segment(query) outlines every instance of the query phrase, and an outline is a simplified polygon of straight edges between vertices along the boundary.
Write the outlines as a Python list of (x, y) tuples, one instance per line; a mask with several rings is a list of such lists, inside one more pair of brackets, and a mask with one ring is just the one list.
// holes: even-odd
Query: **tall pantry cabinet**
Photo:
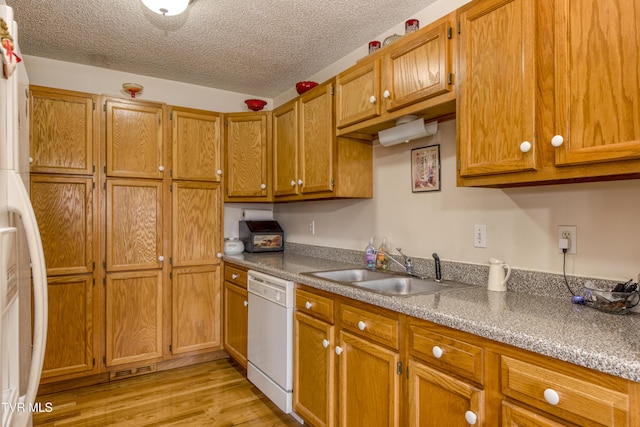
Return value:
[(42, 382), (53, 387), (61, 381), (73, 380), (77, 384), (97, 382), (192, 363), (189, 359), (170, 361), (183, 356), (196, 356), (193, 361), (213, 356), (221, 348), (220, 315), (220, 257), (222, 242), (221, 142), (219, 114), (168, 106), (164, 104), (102, 96), (31, 86), (31, 147), (32, 199), (43, 238), (49, 283), (49, 336)]

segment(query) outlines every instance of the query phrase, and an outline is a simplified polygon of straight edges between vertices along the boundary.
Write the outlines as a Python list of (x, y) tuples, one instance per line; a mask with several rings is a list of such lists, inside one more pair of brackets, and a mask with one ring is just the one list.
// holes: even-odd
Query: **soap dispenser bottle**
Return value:
[(384, 269), (384, 270), (388, 269), (387, 249), (386, 238), (383, 238), (382, 244), (380, 246), (377, 253), (376, 262), (376, 267), (379, 269)]
[(366, 247), (365, 252), (366, 267), (370, 269), (374, 269), (376, 266), (376, 254), (373, 237), (371, 237), (370, 240), (369, 245)]

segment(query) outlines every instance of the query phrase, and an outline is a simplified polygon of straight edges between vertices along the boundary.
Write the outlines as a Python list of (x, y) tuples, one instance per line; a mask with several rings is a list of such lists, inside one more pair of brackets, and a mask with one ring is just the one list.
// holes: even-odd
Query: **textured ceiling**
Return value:
[(436, 1), (429, 0), (196, 0), (182, 16), (164, 17), (147, 10), (139, 0), (6, 0), (7, 4), (13, 7), (20, 31), (20, 47), (23, 54), (66, 61), (272, 98), (293, 87), (297, 81), (304, 80)]

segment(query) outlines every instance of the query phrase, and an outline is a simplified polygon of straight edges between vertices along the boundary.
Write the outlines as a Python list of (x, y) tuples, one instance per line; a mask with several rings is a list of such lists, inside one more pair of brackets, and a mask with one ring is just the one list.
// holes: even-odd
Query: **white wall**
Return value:
[[(78, 64), (38, 57), (24, 55), (24, 59), (29, 76), (30, 84), (75, 91), (124, 97), (128, 95), (122, 90), (122, 84), (130, 82), (144, 85), (144, 90), (136, 99), (151, 101), (162, 102), (170, 105), (201, 109), (220, 112), (234, 112), (249, 111), (243, 100), (257, 97), (251, 95), (231, 92), (184, 83)], [(270, 110), (273, 105), (273, 100), (260, 97), (268, 102), (264, 110)]]
[[(274, 215), (285, 231), (287, 241), (325, 246), (364, 250), (370, 236), (387, 237), (393, 247), (401, 247), (406, 254), (416, 257), (429, 258), (436, 251), (442, 259), (485, 264), (490, 256), (504, 259), (516, 268), (552, 272), (562, 272), (562, 255), (558, 252), (557, 225), (577, 225), (577, 255), (567, 255), (567, 274), (619, 280), (637, 279), (640, 269), (640, 180), (546, 186), (512, 189), (456, 188), (455, 133), (455, 119), (440, 124), (436, 135), (393, 147), (374, 146), (374, 198), (369, 200), (340, 200), (275, 204)], [(440, 143), (442, 188), (440, 192), (411, 193), (410, 149)], [(485, 224), (487, 228), (487, 249), (473, 248), (473, 224)], [(308, 235), (308, 220), (315, 220), (315, 235)]]

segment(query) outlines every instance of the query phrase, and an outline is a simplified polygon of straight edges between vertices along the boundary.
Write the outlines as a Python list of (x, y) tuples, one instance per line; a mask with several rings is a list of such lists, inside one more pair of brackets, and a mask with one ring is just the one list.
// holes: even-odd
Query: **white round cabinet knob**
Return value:
[(383, 93), (383, 97), (386, 99), (388, 99), (390, 96), (390, 92), (389, 90), (385, 90)]
[(469, 425), (475, 425), (477, 421), (477, 415), (473, 412), (469, 410), (465, 412), (465, 419)]
[(564, 138), (560, 135), (556, 135), (551, 139), (551, 143), (555, 148), (559, 147), (563, 144), (564, 140)]
[(375, 96), (372, 95), (369, 100), (371, 104), (374, 104), (376, 101), (377, 100)]
[(439, 359), (441, 358), (443, 354), (443, 350), (438, 346), (434, 346), (432, 349), (432, 353), (435, 358)]
[(163, 167), (165, 166), (160, 165), (159, 167), (158, 165), (158, 170), (161, 172), (163, 172), (165, 168)]
[(365, 322), (361, 321), (359, 321), (357, 325), (359, 330), (363, 331), (366, 327), (366, 326)]
[(159, 262), (163, 262), (164, 260), (164, 256), (159, 256), (158, 259)]
[(260, 185), (261, 190), (262, 189), (266, 189), (266, 183), (265, 185), (264, 183)]
[(339, 355), (343, 352), (343, 350), (340, 346), (336, 346), (335, 348), (335, 352), (338, 356)]
[(232, 279), (234, 279), (234, 280), (240, 277), (239, 276), (238, 274), (232, 273)]
[(247, 307), (248, 305), (248, 301), (245, 300), (243, 303), (244, 307)]
[(525, 141), (520, 144), (520, 148), (521, 152), (526, 153), (530, 151), (532, 147), (531, 143), (529, 141)]
[(297, 184), (301, 186), (302, 184), (303, 186), (303, 180), (299, 179), (297, 183)]
[(33, 157), (29, 157), (29, 163), (33, 163)]
[(544, 390), (544, 397), (547, 402), (548, 403), (555, 406), (559, 403), (560, 399), (559, 394), (554, 390), (549, 388)]
[(291, 186), (293, 187), (297, 184), (296, 183), (293, 179), (291, 182)]
[(312, 305), (308, 300), (306, 303), (305, 301), (305, 308), (307, 309), (311, 309)]
[(216, 171), (217, 175), (222, 175), (222, 171), (223, 170), (219, 169)]
[(322, 345), (324, 348), (328, 348), (329, 345), (329, 341), (327, 339), (323, 339), (322, 344)]
[(219, 252), (215, 255), (219, 258), (222, 258), (223, 254), (220, 252)]

